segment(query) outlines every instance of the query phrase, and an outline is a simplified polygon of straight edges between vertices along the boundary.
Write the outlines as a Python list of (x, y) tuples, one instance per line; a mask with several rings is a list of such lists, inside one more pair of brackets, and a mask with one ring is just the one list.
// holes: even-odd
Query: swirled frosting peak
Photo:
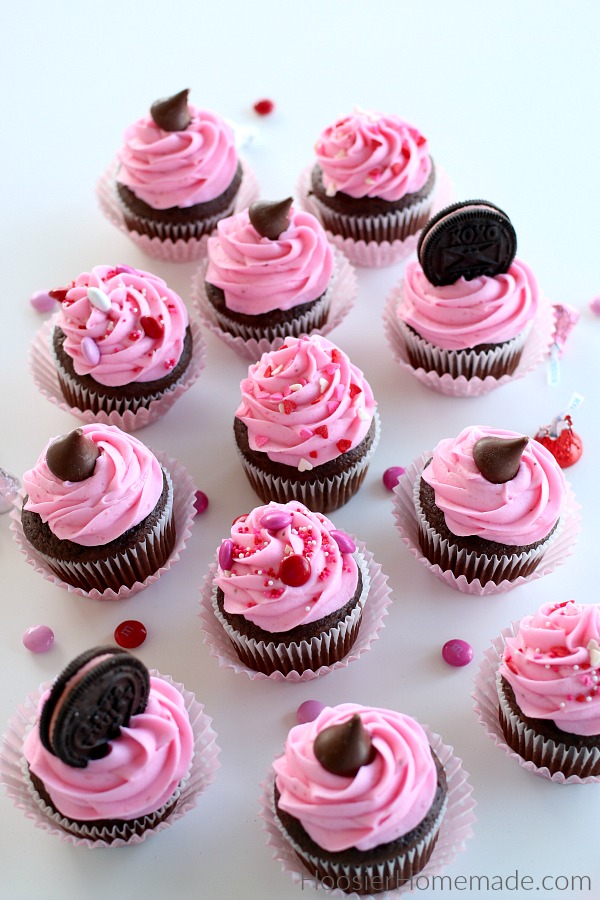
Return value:
[(319, 335), (297, 338), (289, 337), (280, 349), (264, 353), (260, 360), (249, 367), (248, 376), (241, 383), (242, 401), (235, 414), (247, 426), (250, 449), (264, 451), (271, 460), (305, 471), (322, 464), (357, 446), (365, 437), (370, 427), (376, 406), (371, 389), (362, 372), (351, 363), (347, 355), (329, 340)]
[[(78, 821), (135, 819), (160, 809), (172, 796), (189, 769), (193, 754), (193, 734), (182, 695), (177, 689), (163, 679), (151, 676), (148, 704), (144, 712), (133, 716), (117, 738), (110, 741), (110, 752), (102, 758), (90, 760), (85, 768), (75, 768), (67, 765), (42, 746), (37, 725), (29, 732), (24, 743), (24, 753), (30, 769), (43, 783), (56, 809), (65, 816)], [(50, 693), (48, 689), (41, 698), (38, 711), (39, 715)]]
[(58, 325), (65, 335), (64, 350), (72, 359), (77, 375), (89, 375), (98, 383), (109, 386), (120, 386), (134, 382), (148, 382), (161, 379), (173, 369), (181, 357), (188, 320), (187, 310), (181, 298), (160, 278), (148, 272), (124, 266), (113, 267), (101, 265), (79, 275), (66, 291), (58, 318)]
[(432, 459), (423, 472), (422, 478), (434, 489), (436, 505), (442, 510), (448, 529), (457, 536), (477, 535), (483, 539), (513, 546), (525, 546), (542, 540), (551, 532), (559, 518), (565, 492), (565, 481), (562, 471), (551, 454), (538, 441), (529, 441), (523, 452), (520, 465), (514, 478), (504, 483), (494, 484), (483, 476), (473, 459), (473, 446), (480, 439), (486, 437), (512, 438), (519, 437), (518, 433), (481, 426), (471, 426), (464, 429), (456, 438), (441, 440), (434, 451)]
[[(426, 734), (421, 726), (411, 717), (394, 711), (346, 703), (332, 708), (326, 707), (313, 722), (296, 726), (289, 732), (283, 755), (275, 760), (276, 786), (280, 793), (279, 807), (299, 820), (310, 837), (321, 847), (332, 853), (354, 847), (364, 851), (394, 840), (415, 828), (427, 814), (434, 800), (437, 784), (436, 768)], [(360, 767), (354, 776), (345, 776), (332, 773), (320, 764), (314, 753), (315, 739), (322, 730), (349, 721), (355, 714), (359, 715), (363, 725), (370, 738), (374, 753), (372, 761)]]
[(251, 315), (263, 314), (275, 309), (285, 310), (318, 299), (328, 287), (333, 269), (333, 255), (324, 230), (314, 216), (306, 212), (291, 208), (289, 226), (275, 239), (262, 236), (251, 223), (248, 210), (221, 220), (218, 224), (216, 233), (208, 239), (208, 267), (205, 280), (224, 292), (226, 306), (231, 310)]
[[(267, 632), (285, 632), (299, 625), (319, 620), (344, 607), (353, 597), (357, 584), (357, 565), (351, 553), (343, 552), (332, 534), (334, 527), (330, 520), (320, 513), (313, 513), (300, 502), (292, 501), (286, 504), (272, 502), (236, 519), (231, 528), (231, 559), (218, 567), (215, 582), (223, 592), (225, 612), (239, 614)], [(301, 577), (291, 578), (285, 573), (288, 566), (301, 570)]]
[(432, 167), (427, 140), (416, 128), (396, 115), (357, 111), (352, 114), (341, 118), (323, 131), (316, 143), (316, 155), (323, 174), (323, 183), (327, 193), (332, 196), (339, 191), (355, 198), (375, 197), (390, 201), (397, 201), (406, 195), (420, 190), (428, 180)]
[(136, 196), (154, 209), (184, 208), (208, 202), (223, 194), (234, 179), (238, 164), (233, 132), (230, 126), (216, 113), (187, 104), (190, 121), (183, 130), (164, 130), (157, 125), (150, 113), (127, 128), (124, 135), (124, 143), (118, 154), (120, 164), (116, 179), (131, 190)]
[(532, 616), (526, 616), (520, 623), (516, 636), (507, 639), (500, 672), (512, 687), (519, 707), (526, 717), (552, 720), (558, 728), (566, 732), (579, 735), (600, 735), (600, 696), (598, 689), (600, 674), (600, 604), (579, 604), (573, 601), (546, 603)]
[(72, 541), (83, 546), (98, 546), (106, 544), (120, 536), (143, 520), (155, 508), (163, 489), (163, 476), (161, 467), (153, 453), (137, 439), (114, 426), (94, 424), (80, 426), (84, 436), (94, 442), (100, 452), (95, 462), (93, 475), (81, 481), (64, 481), (51, 472), (45, 457), (50, 441), (40, 456), (35, 466), (24, 474), (23, 483), (28, 496), (24, 509), (38, 514), (58, 539)]
[(436, 287), (429, 282), (418, 261), (409, 262), (406, 267), (403, 285), (403, 301), (399, 309), (400, 318), (410, 326), (424, 339), (446, 350), (462, 350), (489, 343), (501, 343), (510, 340), (520, 334), (536, 315), (539, 307), (539, 290), (535, 275), (524, 262), (515, 258), (506, 273), (494, 276), (480, 276), (468, 281), (462, 277), (452, 284)]

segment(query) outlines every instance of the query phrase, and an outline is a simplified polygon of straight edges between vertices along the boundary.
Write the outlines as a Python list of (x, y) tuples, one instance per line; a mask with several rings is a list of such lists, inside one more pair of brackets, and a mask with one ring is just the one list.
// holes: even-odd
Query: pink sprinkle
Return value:
[(165, 360), (164, 367), (168, 370), (169, 370), (173, 369), (176, 364), (176, 360), (172, 358)]
[(256, 435), (255, 438), (255, 443), (257, 447), (261, 447), (265, 445), (268, 441), (268, 437), (264, 435)]
[(270, 395), (270, 397), (275, 401), (281, 401), (283, 398), (283, 394), (280, 392), (276, 392)]
[(397, 162), (393, 164), (392, 163), (391, 170), (394, 176), (396, 176), (400, 175), (403, 169), (403, 165)]
[(304, 439), (308, 439), (308, 438), (312, 437), (313, 433), (314, 432), (309, 429), (305, 428), (301, 428), (299, 432), (299, 436)]
[(335, 401), (328, 401), (327, 406), (328, 414), (331, 415), (337, 408), (339, 404)]
[(324, 367), (324, 371), (326, 374), (333, 375), (339, 367), (339, 364), (335, 364), (331, 363)]
[(335, 389), (334, 391), (334, 395), (336, 399), (336, 400), (340, 401), (344, 395), (345, 391), (344, 385), (338, 384)]

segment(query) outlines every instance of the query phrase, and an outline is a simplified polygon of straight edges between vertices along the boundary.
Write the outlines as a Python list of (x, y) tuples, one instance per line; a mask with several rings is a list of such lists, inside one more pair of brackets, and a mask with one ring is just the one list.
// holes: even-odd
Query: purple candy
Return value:
[(387, 468), (383, 474), (383, 483), (388, 490), (393, 491), (396, 486), (401, 475), (405, 474), (405, 468), (398, 466), (395, 466)]
[(296, 715), (299, 724), (305, 724), (314, 720), (325, 707), (319, 700), (308, 700), (299, 705)]
[(473, 649), (469, 643), (461, 639), (451, 639), (444, 644), (442, 648), (442, 656), (445, 662), (450, 665), (456, 667), (461, 667), (470, 663), (473, 658)]
[(54, 642), (54, 633), (48, 626), (42, 625), (37, 626), (33, 626), (26, 630), (23, 636), (22, 641), (25, 648), (34, 653), (40, 653), (45, 652), (51, 648)]
[(218, 558), (219, 566), (224, 570), (230, 570), (233, 562), (233, 549), (234, 545), (232, 539), (224, 539), (221, 544), (218, 554)]
[(292, 513), (285, 511), (275, 511), (264, 513), (260, 520), (260, 526), (270, 531), (278, 531), (292, 524), (293, 518)]
[(93, 366), (97, 365), (100, 359), (100, 351), (98, 346), (94, 340), (91, 337), (87, 336), (81, 340), (81, 348), (82, 354), (88, 363)]
[(30, 297), (30, 302), (34, 309), (39, 312), (48, 312), (56, 308), (56, 300), (52, 297), (51, 297), (47, 291), (37, 291)]
[(115, 272), (118, 274), (124, 273), (131, 274), (135, 274), (136, 270), (126, 265), (119, 265), (115, 267)]
[(208, 508), (209, 502), (207, 495), (201, 490), (197, 490), (195, 496), (194, 508), (197, 514), (201, 514), (205, 512)]
[(356, 551), (356, 545), (350, 536), (345, 532), (337, 530), (332, 530), (330, 534), (337, 544), (342, 553), (352, 553)]
[(596, 315), (600, 315), (600, 295), (591, 300), (589, 304), (591, 311)]

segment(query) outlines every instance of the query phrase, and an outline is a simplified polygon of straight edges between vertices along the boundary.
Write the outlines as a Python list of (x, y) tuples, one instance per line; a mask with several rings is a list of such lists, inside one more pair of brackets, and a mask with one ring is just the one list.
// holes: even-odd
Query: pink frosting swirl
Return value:
[(365, 437), (371, 424), (376, 406), (371, 389), (363, 374), (336, 345), (319, 335), (297, 338), (289, 337), (280, 349), (264, 353), (259, 362), (249, 366), (248, 375), (241, 383), (242, 401), (235, 414), (247, 425), (250, 449), (263, 451), (274, 461), (306, 471), (324, 463), (357, 446)]
[[(332, 708), (326, 707), (313, 722), (292, 727), (286, 742), (284, 755), (274, 761), (280, 808), (298, 819), (311, 838), (325, 850), (336, 852), (352, 847), (367, 850), (405, 835), (419, 824), (431, 808), (437, 788), (437, 774), (427, 737), (422, 727), (412, 718), (399, 712), (347, 703)], [(360, 768), (354, 777), (341, 776), (327, 771), (315, 757), (313, 747), (316, 736), (325, 728), (345, 722), (358, 713), (376, 751), (374, 761)]]
[(72, 541), (83, 546), (101, 546), (119, 537), (144, 519), (155, 508), (163, 489), (163, 473), (160, 465), (151, 451), (137, 439), (114, 426), (94, 424), (80, 426), (85, 436), (95, 442), (100, 451), (93, 474), (88, 478), (78, 482), (63, 481), (51, 472), (46, 461), (46, 452), (53, 439), (49, 441), (34, 467), (24, 474), (23, 482), (28, 498), (25, 509), (38, 514), (58, 539)]
[(233, 131), (221, 117), (210, 111), (187, 104), (192, 122), (182, 131), (167, 132), (158, 127), (149, 114), (127, 128), (124, 135), (124, 145), (118, 153), (120, 164), (116, 179), (131, 190), (136, 196), (154, 209), (185, 208), (210, 201), (224, 193), (234, 179), (238, 164)]
[(359, 111), (339, 119), (323, 131), (316, 144), (317, 159), (323, 174), (323, 183), (327, 193), (333, 195), (340, 191), (354, 198), (375, 197), (390, 201), (396, 201), (408, 194), (420, 190), (426, 183), (431, 171), (431, 162), (427, 140), (416, 128), (396, 115)]
[[(272, 502), (236, 519), (231, 528), (231, 539), (233, 543), (233, 562), (229, 570), (218, 567), (215, 582), (223, 592), (225, 612), (241, 615), (266, 631), (281, 633), (300, 625), (318, 620), (345, 606), (355, 594), (357, 583), (357, 564), (350, 553), (342, 553), (331, 533), (335, 526), (324, 515), (312, 512), (302, 504), (294, 501), (285, 504)], [(303, 557), (310, 563), (310, 575), (302, 586), (294, 586), (283, 582), (280, 573), (282, 561), (292, 554)], [(289, 514), (290, 523), (274, 530), (262, 521), (265, 516), (276, 512)]]
[[(57, 810), (68, 818), (83, 821), (107, 819), (131, 820), (149, 814), (159, 809), (171, 798), (182, 779), (187, 775), (193, 755), (193, 734), (183, 698), (177, 689), (161, 678), (151, 677), (148, 703), (144, 712), (132, 717), (127, 727), (122, 727), (119, 737), (110, 742), (110, 752), (103, 758), (89, 761), (85, 768), (75, 768), (67, 765), (44, 748), (39, 737), (39, 729), (34, 726), (24, 741), (24, 754), (31, 770), (43, 783)], [(38, 717), (50, 693), (48, 689), (39, 702)]]
[(448, 529), (457, 536), (477, 535), (484, 539), (513, 546), (524, 546), (540, 541), (551, 532), (559, 518), (565, 492), (565, 481), (562, 471), (551, 453), (537, 441), (530, 440), (523, 452), (518, 472), (512, 480), (502, 484), (493, 484), (482, 475), (473, 458), (473, 446), (480, 439), (487, 436), (506, 438), (520, 437), (517, 433), (484, 426), (466, 427), (456, 438), (441, 440), (433, 454), (433, 458), (423, 472), (423, 479), (434, 489), (436, 505), (443, 511)]
[(429, 282), (417, 261), (407, 263), (403, 285), (403, 301), (398, 315), (426, 340), (446, 350), (461, 350), (488, 343), (501, 343), (516, 337), (535, 317), (539, 304), (539, 291), (535, 276), (527, 264), (515, 259), (507, 272), (496, 276), (481, 276), (468, 282), (462, 276), (454, 284), (436, 287)]
[[(80, 375), (90, 375), (98, 383), (109, 386), (119, 386), (135, 382), (148, 382), (161, 379), (171, 371), (181, 357), (188, 320), (187, 310), (181, 298), (159, 277), (144, 271), (121, 266), (113, 267), (103, 265), (94, 267), (91, 273), (85, 272), (79, 275), (68, 290), (62, 303), (57, 324), (65, 334), (64, 350), (72, 358), (75, 371)], [(89, 287), (101, 290), (111, 305), (107, 311), (91, 303), (87, 292)], [(161, 337), (152, 337), (147, 334), (141, 321), (145, 317), (154, 318), (162, 331)], [(92, 341), (92, 354), (88, 348)]]
[(543, 604), (534, 615), (525, 617), (520, 623), (517, 635), (513, 638), (508, 638), (500, 671), (512, 687), (519, 707), (526, 717), (552, 720), (558, 728), (569, 733), (587, 736), (600, 734), (600, 696), (598, 692), (598, 682), (600, 675), (600, 604), (585, 605), (567, 601)]
[(277, 309), (286, 310), (317, 299), (325, 292), (333, 272), (333, 255), (322, 226), (310, 213), (291, 208), (289, 227), (275, 240), (261, 236), (250, 222), (248, 209), (218, 222), (217, 233), (208, 239), (208, 263), (206, 281), (224, 291), (226, 306), (231, 310), (251, 315), (261, 314)]

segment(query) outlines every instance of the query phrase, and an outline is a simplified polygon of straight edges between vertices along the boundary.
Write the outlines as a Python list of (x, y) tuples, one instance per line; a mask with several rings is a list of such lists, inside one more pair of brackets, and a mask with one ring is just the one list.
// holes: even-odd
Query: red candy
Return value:
[(126, 620), (119, 625), (115, 630), (114, 635), (115, 642), (121, 647), (127, 649), (133, 649), (139, 646), (145, 641), (147, 634), (147, 630), (143, 623), (136, 620)]
[(160, 339), (164, 333), (164, 325), (158, 321), (155, 317), (149, 316), (142, 316), (140, 322), (145, 334), (149, 337), (155, 339)]
[(567, 425), (556, 437), (551, 436), (546, 429), (542, 429), (535, 437), (535, 440), (545, 446), (554, 457), (561, 468), (566, 468), (577, 462), (581, 456), (583, 451), (583, 445), (580, 436), (573, 431), (571, 427), (571, 417), (567, 415), (565, 418)]
[(294, 587), (298, 587), (303, 585), (309, 580), (311, 572), (310, 562), (304, 556), (297, 554), (293, 554), (286, 557), (282, 562), (280, 568), (279, 577), (284, 584)]
[(259, 115), (263, 116), (268, 115), (273, 112), (275, 105), (273, 101), (265, 98), (260, 100), (256, 102), (253, 106), (254, 111)]
[(195, 498), (194, 507), (197, 514), (203, 514), (207, 510), (209, 503), (208, 497), (203, 491), (197, 490), (195, 494)]

